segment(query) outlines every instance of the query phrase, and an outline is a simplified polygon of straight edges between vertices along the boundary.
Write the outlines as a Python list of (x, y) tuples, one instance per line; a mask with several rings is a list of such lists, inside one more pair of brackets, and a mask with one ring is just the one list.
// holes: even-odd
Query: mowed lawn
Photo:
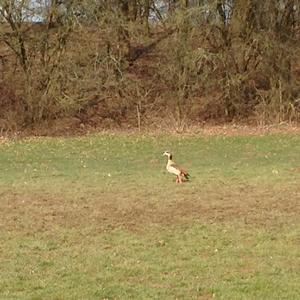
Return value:
[[(43, 138), (4, 142), (0, 146), (0, 299), (239, 299), (300, 299), (300, 136), (293, 135), (239, 136), (233, 137), (169, 136), (102, 134), (75, 138)], [(187, 168), (192, 176), (191, 181), (180, 185), (176, 184), (173, 177), (165, 171), (166, 158), (161, 155), (166, 150), (173, 152), (175, 161)]]

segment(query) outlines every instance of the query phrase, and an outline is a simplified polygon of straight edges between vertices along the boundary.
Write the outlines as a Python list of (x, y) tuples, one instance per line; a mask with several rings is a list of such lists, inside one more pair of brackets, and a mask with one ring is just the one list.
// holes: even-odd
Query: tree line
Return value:
[(69, 117), (75, 117), (84, 123), (96, 126), (101, 125), (129, 124), (140, 127), (167, 121), (178, 127), (199, 122), (229, 122), (234, 121), (264, 123), (299, 121), (300, 103), (300, 0), (121, 0), (106, 1), (102, 0), (0, 0), (0, 130), (19, 130), (43, 122)]

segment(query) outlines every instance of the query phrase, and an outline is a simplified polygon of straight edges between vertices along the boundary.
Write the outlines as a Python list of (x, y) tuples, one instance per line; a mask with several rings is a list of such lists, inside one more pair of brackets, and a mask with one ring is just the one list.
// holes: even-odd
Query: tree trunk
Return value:
[(180, 0), (180, 5), (182, 9), (184, 9), (188, 8), (189, 4), (189, 0)]
[(150, 7), (151, 7), (150, 4), (150, 0), (145, 0), (144, 9), (145, 13), (144, 11), (144, 22), (147, 34), (149, 35), (150, 33), (149, 23)]

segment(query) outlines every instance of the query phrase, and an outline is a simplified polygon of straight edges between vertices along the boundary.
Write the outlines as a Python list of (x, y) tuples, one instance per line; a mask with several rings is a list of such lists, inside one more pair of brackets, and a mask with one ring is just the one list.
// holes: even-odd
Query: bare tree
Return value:
[[(1, 79), (0, 104), (1, 111), (5, 112), (4, 106), (14, 111), (21, 124), (30, 124), (44, 120), (80, 114), (90, 115), (91, 111), (101, 111), (101, 117), (117, 121), (134, 118), (135, 122), (137, 111), (139, 127), (149, 108), (155, 116), (171, 109), (179, 125), (189, 120), (194, 121), (213, 119), (227, 121), (239, 119), (257, 118), (263, 122), (289, 120), (296, 120), (300, 114), (299, 100), (300, 96), (298, 71), (300, 52), (299, 37), (300, 13), (298, 0), (216, 0), (212, 1), (204, 0), (62, 0), (21, 0), (0, 0), (0, 51)], [(11, 99), (12, 105), (4, 105), (4, 99)], [(1, 98), (1, 92), (11, 96)], [(7, 118), (1, 112), (0, 119)]]

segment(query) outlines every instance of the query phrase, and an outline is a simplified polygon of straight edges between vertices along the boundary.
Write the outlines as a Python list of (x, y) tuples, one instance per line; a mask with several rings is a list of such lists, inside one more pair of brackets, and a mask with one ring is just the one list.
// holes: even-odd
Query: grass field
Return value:
[[(5, 142), (0, 145), (0, 299), (256, 299), (300, 299), (300, 135), (235, 136), (229, 137), (163, 136), (111, 134), (89, 136), (77, 138), (44, 138)], [(187, 168), (192, 176), (191, 181), (181, 185), (176, 185), (172, 176), (165, 171), (165, 157), (161, 157), (164, 150), (173, 151), (175, 160)]]

